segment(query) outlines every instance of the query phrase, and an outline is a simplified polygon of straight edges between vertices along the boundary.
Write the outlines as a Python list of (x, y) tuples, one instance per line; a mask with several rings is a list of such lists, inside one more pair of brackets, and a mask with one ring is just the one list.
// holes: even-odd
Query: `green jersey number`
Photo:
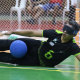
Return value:
[(52, 54), (50, 54), (55, 52), (51, 50), (49, 52), (45, 53), (45, 57), (48, 59), (51, 59), (52, 58)]

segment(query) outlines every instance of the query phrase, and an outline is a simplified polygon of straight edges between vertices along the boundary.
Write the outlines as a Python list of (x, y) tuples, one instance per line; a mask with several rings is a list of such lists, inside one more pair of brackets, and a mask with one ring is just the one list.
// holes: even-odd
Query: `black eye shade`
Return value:
[(64, 25), (63, 30), (64, 32), (66, 29), (67, 33), (67, 34), (72, 35), (73, 34), (77, 34), (79, 32), (77, 31), (76, 31), (72, 28), (67, 25)]

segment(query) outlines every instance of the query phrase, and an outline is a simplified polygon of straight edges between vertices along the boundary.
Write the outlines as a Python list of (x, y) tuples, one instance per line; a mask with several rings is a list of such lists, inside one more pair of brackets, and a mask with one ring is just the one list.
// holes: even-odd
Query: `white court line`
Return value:
[[(3, 62), (0, 62), (0, 63), (2, 63), (2, 64), (13, 65), (13, 67), (12, 67), (11, 66), (9, 67), (9, 66), (0, 66), (0, 68), (17, 68), (17, 69), (40, 69), (40, 70), (43, 70), (46, 69), (47, 70), (47, 69), (54, 69), (55, 70), (55, 69), (80, 69), (80, 67), (79, 68), (75, 68), (75, 66), (74, 65), (59, 65), (62, 66), (62, 68), (61, 67), (60, 68), (56, 66), (55, 66), (55, 68), (53, 68), (51, 67), (51, 68), (48, 68), (48, 67), (41, 67), (41, 66), (37, 67), (34, 66), (34, 67), (17, 67), (17, 64), (3, 63)], [(64, 67), (66, 67), (64, 68)], [(40, 67), (41, 67), (41, 68)]]
[(4, 66), (0, 66), (0, 68), (11, 68), (24, 69), (34, 69), (38, 70), (36, 69), (41, 70), (49, 70), (54, 69), (52, 70), (61, 69), (67, 69), (65, 70), (70, 69), (80, 69), (80, 68), (44, 68), (32, 67), (12, 67)]
[[(73, 73), (78, 74), (76, 73), (80, 74), (80, 73), (79, 69), (80, 69), (80, 68), (51, 68), (41, 67), (42, 68), (38, 67), (12, 67), (4, 66), (0, 66), (0, 68), (4, 68), (15, 69), (20, 69), (31, 70), (35, 70), (40, 71), (38, 70), (43, 71), (43, 70), (46, 71), (51, 71), (55, 72), (53, 71), (65, 73), (63, 72), (67, 73), (65, 72), (69, 73)], [(78, 71), (75, 71), (75, 70), (79, 70)], [(74, 71), (72, 71), (70, 70), (74, 70)], [(67, 71), (66, 72), (66, 70), (67, 70)]]
[[(75, 68), (75, 65), (62, 64), (58, 65), (56, 65), (55, 68), (59, 68), (60, 67), (61, 69), (61, 65), (63, 67), (68, 67), (66, 68), (70, 67)], [(0, 62), (0, 64), (4, 64), (8, 65), (17, 66), (15, 67), (20, 66), (18, 64), (14, 64), (10, 63)], [(55, 69), (51, 67), (52, 68), (48, 67), (44, 67), (38, 66), (40, 67), (36, 67), (37, 68), (42, 67), (40, 68), (49, 69)], [(32, 67), (24, 67), (24, 66), (21, 68), (36, 68), (34, 67), (36, 66)], [(80, 67), (79, 66), (79, 68), (80, 68)]]

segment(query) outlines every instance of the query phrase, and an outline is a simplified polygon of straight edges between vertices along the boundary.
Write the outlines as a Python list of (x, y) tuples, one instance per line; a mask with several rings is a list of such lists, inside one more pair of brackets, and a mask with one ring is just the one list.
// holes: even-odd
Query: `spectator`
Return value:
[[(53, 14), (54, 12), (53, 17), (52, 23), (55, 24), (56, 23), (55, 18), (62, 10), (63, 12), (63, 8), (64, 10), (66, 0), (49, 0), (49, 3), (42, 5), (40, 5), (36, 6), (34, 10), (36, 9), (37, 11), (33, 18), (29, 20), (26, 21), (32, 24), (35, 24), (37, 20), (39, 17), (40, 15), (41, 17), (41, 13), (42, 14), (46, 11), (51, 10), (49, 9), (54, 9)], [(36, 8), (37, 6), (37, 10)]]
[(75, 10), (77, 6), (77, 0), (71, 0), (72, 5), (71, 3), (70, 7), (69, 16), (69, 21), (73, 21), (71, 20), (75, 21), (75, 11), (77, 10)]
[(29, 6), (27, 8), (28, 13), (29, 12), (31, 16), (34, 16), (32, 15), (36, 13), (34, 11), (33, 8), (39, 4), (43, 3), (45, 0), (28, 0)]

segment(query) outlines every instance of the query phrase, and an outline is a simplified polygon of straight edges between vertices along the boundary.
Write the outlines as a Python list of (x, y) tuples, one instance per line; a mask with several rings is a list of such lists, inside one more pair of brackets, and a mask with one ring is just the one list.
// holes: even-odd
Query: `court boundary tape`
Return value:
[[(66, 69), (64, 70), (68, 69), (72, 70), (70, 69), (78, 69), (79, 70), (80, 68), (42, 68), (30, 67), (12, 67), (4, 66), (0, 66), (0, 68), (8, 68), (12, 69), (10, 68), (17, 69), (26, 69), (30, 70), (28, 69), (33, 70), (41, 70), (50, 71), (63, 72), (76, 73), (80, 73), (80, 71), (76, 71), (77, 72), (73, 71), (65, 71), (62, 69)], [(56, 69), (57, 69), (57, 70), (56, 71)]]

